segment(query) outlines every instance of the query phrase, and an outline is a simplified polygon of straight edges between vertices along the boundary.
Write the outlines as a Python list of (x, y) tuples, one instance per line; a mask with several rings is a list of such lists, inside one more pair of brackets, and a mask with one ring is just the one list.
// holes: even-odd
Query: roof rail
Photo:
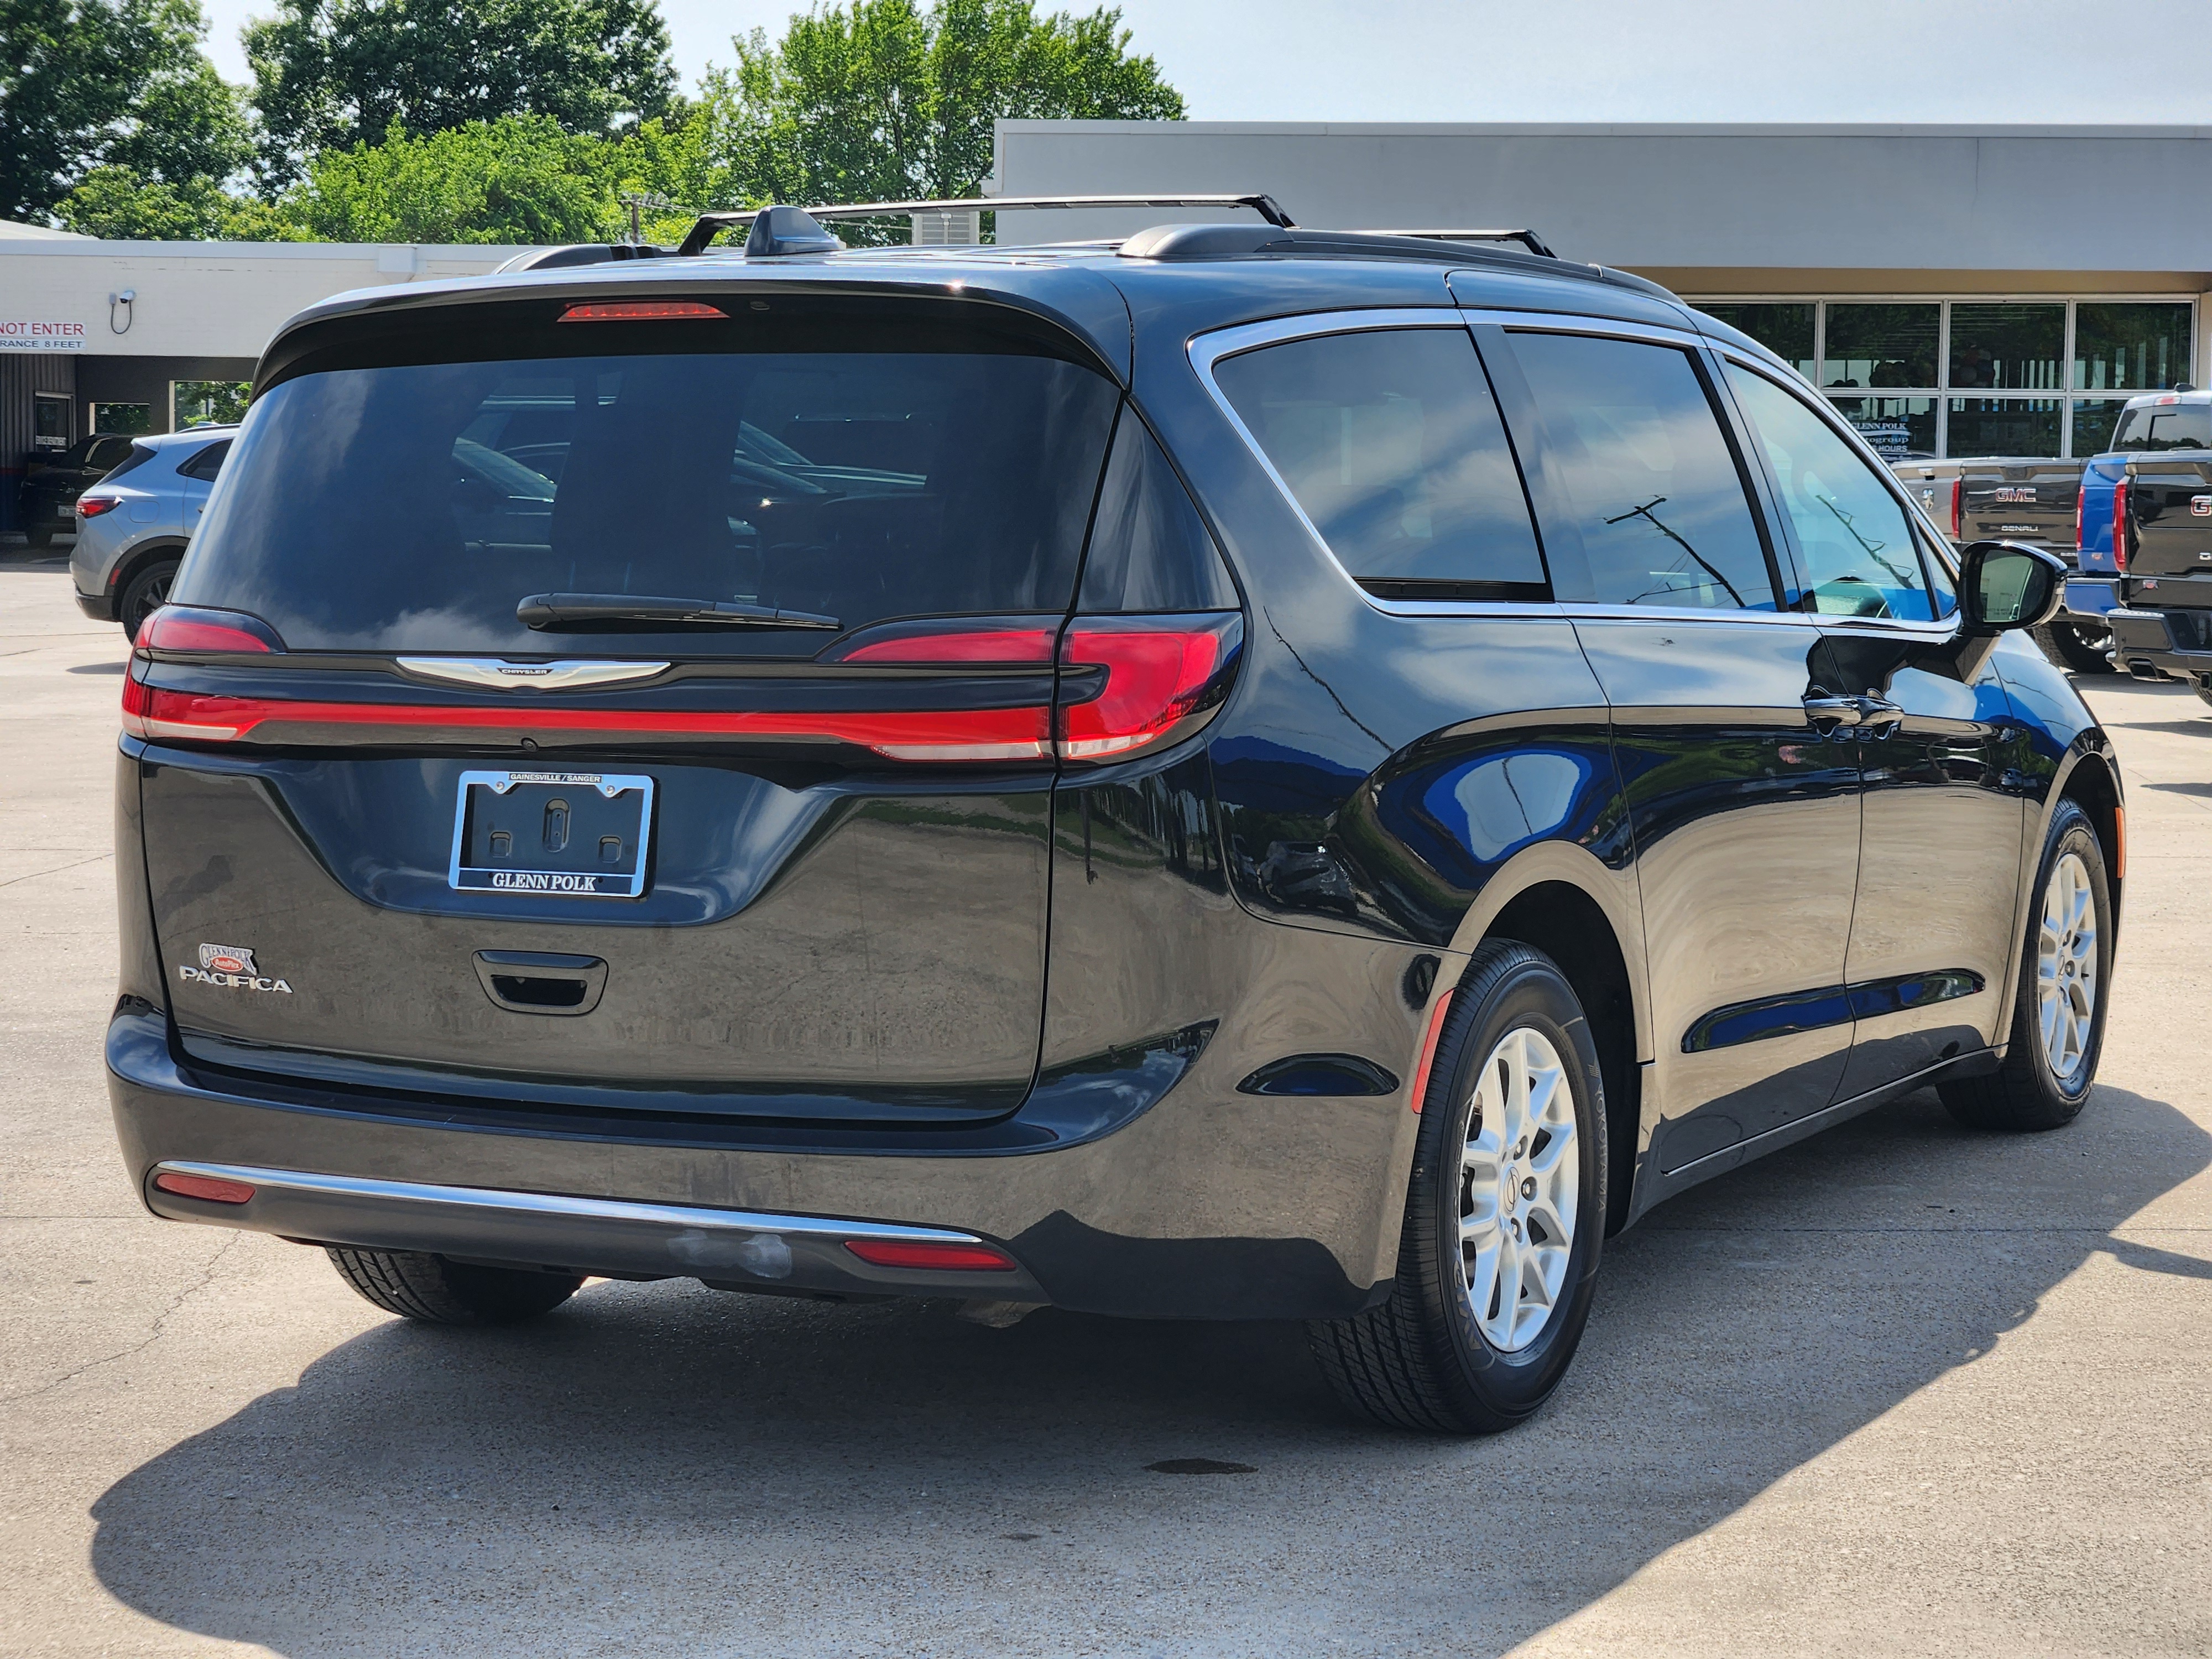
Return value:
[(1366, 230), (1356, 234), (1447, 241), (1514, 241), (1522, 244), (1530, 253), (1541, 257), (1555, 258), (1559, 257), (1532, 229), (1525, 228), (1476, 228), (1457, 229), (1419, 228)]
[[(927, 212), (1045, 209), (1103, 209), (1150, 207), (1242, 207), (1255, 212), (1268, 223), (1279, 228), (1294, 228), (1294, 222), (1270, 195), (1256, 193), (1169, 193), (1127, 195), (1007, 196), (897, 201), (814, 206), (802, 210), (817, 222), (887, 216)], [(702, 213), (675, 252), (681, 257), (698, 256), (722, 231), (751, 224), (768, 207), (752, 209)], [(1522, 236), (1528, 233), (1500, 233)]]

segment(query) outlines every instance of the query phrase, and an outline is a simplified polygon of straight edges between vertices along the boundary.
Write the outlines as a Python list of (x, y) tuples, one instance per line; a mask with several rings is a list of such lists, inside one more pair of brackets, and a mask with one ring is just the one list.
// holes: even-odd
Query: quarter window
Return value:
[(1933, 621), (1935, 613), (1905, 510), (1870, 467), (1805, 404), (1767, 379), (1731, 364), (1728, 374), (1738, 401), (1765, 453), (1803, 564), (1810, 608), (1825, 615)]
[(1540, 507), (1547, 540), (1578, 541), (1589, 565), (1596, 603), (1671, 608), (1776, 610), (1777, 601), (1765, 550), (1739, 469), (1688, 354), (1670, 347), (1563, 334), (1516, 333), (1508, 337), (1540, 418), (1548, 489)]
[(1227, 358), (1213, 370), (1217, 384), (1337, 558), (1364, 587), (1383, 598), (1547, 598), (1546, 579), (1521, 483), (1496, 404), (1470, 339), (1462, 328), (1382, 330), (1296, 340)]

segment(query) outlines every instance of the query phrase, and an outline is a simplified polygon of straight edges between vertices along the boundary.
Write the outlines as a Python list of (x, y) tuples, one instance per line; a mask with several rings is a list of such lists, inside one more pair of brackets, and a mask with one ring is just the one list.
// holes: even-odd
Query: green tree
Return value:
[(317, 151), (380, 144), (394, 126), (410, 138), (507, 116), (544, 116), (570, 134), (605, 133), (666, 109), (675, 84), (666, 31), (655, 0), (282, 0), (277, 15), (249, 24), (244, 40), (255, 78), (253, 101), (263, 125), (261, 168), (272, 186), (299, 179)]
[(542, 244), (612, 240), (618, 233), (614, 143), (599, 137), (568, 133), (550, 116), (510, 116), (488, 122), (473, 122), (422, 137), (410, 137), (395, 123), (380, 144), (324, 151), (313, 160), (307, 180), (283, 199), (281, 209), (309, 240), (350, 242)]
[(711, 72), (702, 91), (715, 112), (721, 193), (741, 199), (806, 204), (973, 195), (991, 167), (996, 118), (1182, 118), (1185, 106), (1150, 57), (1132, 56), (1118, 9), (1039, 16), (1031, 0), (938, 0), (926, 9), (915, 0), (854, 0), (853, 5), (793, 17), (781, 40), (772, 46), (762, 30), (732, 41), (738, 58), (734, 70)]
[(276, 205), (226, 190), (210, 178), (188, 179), (178, 183), (148, 178), (128, 166), (112, 165), (94, 168), (59, 205), (57, 213), (65, 228), (84, 234), (118, 240), (201, 240), (270, 241), (305, 240), (305, 233)]
[(213, 185), (237, 173), (251, 155), (240, 98), (221, 80), (199, 48), (206, 28), (198, 0), (0, 0), (0, 218), (44, 219), (96, 168), (125, 167), (144, 180), (183, 188)]

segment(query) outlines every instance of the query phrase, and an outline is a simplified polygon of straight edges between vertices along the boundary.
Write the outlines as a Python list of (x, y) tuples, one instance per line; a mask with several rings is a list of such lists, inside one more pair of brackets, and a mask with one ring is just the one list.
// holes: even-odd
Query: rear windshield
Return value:
[(694, 351), (681, 355), (568, 356), (334, 368), (282, 381), (255, 401), (172, 596), (176, 601), (246, 610), (265, 619), (293, 649), (452, 652), (812, 654), (830, 637), (819, 630), (650, 629), (613, 635), (532, 630), (516, 618), (518, 602), (544, 593), (637, 596), (756, 605), (836, 618), (845, 629), (903, 616), (1064, 611), (1068, 606), (1118, 394), (1101, 374), (1055, 357), (991, 351)]
[(2124, 410), (2117, 427), (2112, 447), (2117, 453), (2142, 453), (2212, 448), (2212, 407), (2204, 404), (2177, 405), (2147, 405)]

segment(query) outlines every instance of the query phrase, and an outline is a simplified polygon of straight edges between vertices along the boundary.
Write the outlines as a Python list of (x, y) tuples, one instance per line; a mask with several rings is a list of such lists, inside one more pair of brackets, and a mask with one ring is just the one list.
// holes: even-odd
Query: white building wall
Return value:
[[(310, 304), (350, 289), (485, 273), (523, 251), (516, 247), (106, 241), (74, 238), (0, 239), (0, 323), (26, 320), (82, 324), (86, 356), (255, 358), (287, 318)], [(108, 299), (127, 289), (137, 298), (127, 308)]]

